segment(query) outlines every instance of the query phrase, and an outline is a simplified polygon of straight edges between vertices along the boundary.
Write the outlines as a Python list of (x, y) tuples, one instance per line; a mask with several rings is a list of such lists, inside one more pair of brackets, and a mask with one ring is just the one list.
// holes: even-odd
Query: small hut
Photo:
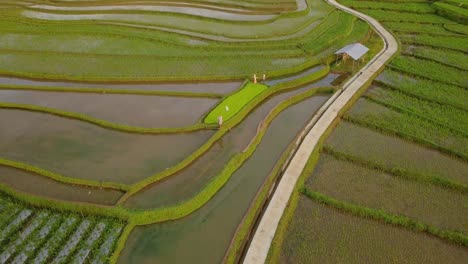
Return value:
[(350, 58), (354, 59), (353, 60), (353, 70), (355, 61), (358, 61), (358, 63), (365, 57), (363, 57), (369, 50), (369, 48), (359, 43), (355, 43), (346, 46), (334, 53), (337, 55), (337, 60), (341, 57), (342, 61), (345, 62)]

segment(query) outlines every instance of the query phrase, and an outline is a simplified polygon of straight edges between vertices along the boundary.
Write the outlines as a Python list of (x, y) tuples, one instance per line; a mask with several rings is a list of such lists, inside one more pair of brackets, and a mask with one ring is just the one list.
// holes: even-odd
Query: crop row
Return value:
[(463, 24), (467, 24), (468, 22), (468, 9), (445, 3), (441, 2), (436, 2), (432, 5), (436, 8), (438, 14), (442, 16), (447, 17), (453, 20)]
[(449, 31), (444, 27), (447, 25), (431, 24), (423, 24), (407, 22), (387, 22), (383, 24), (391, 30), (400, 34), (422, 34), (437, 35), (450, 36), (457, 35), (457, 33)]
[[(12, 50), (4, 51), (0, 56), (8, 59), (14, 67), (9, 67), (4, 73), (26, 76), (34, 76), (44, 78), (73, 79), (80, 80), (84, 75), (89, 80), (131, 80), (138, 76), (140, 80), (158, 80), (181, 79), (187, 80), (243, 78), (253, 72), (266, 71), (269, 77), (282, 75), (299, 71), (307, 67), (304, 55), (312, 55), (317, 54), (332, 45), (337, 47), (352, 41), (358, 41), (368, 32), (369, 26), (347, 14), (335, 11), (330, 14), (324, 21), (304, 36), (285, 41), (276, 41), (268, 43), (214, 44), (202, 45), (180, 46), (188, 40), (181, 40), (180, 37), (158, 32), (157, 36), (167, 42), (165, 49), (173, 52), (187, 54), (183, 58), (159, 57), (156, 61), (153, 56), (106, 56), (102, 55), (47, 52), (21, 52)], [(147, 38), (149, 43), (156, 43), (161, 40), (154, 40), (155, 34), (147, 34), (152, 31), (108, 27), (104, 28), (94, 25), (72, 25), (65, 27), (67, 32), (73, 33), (86, 32), (90, 35), (95, 36), (114, 34), (120, 34), (124, 42), (132, 39)], [(50, 24), (29, 26), (15, 21), (7, 24), (21, 31), (20, 27), (33, 28), (37, 32), (45, 32), (51, 34), (59, 30), (63, 32), (64, 25), (52, 26)], [(219, 54), (209, 54), (216, 50), (230, 56), (228, 66), (225, 58)], [(203, 58), (191, 56), (189, 54), (199, 55), (201, 51), (205, 51), (209, 56)], [(262, 56), (247, 55), (250, 51)], [(60, 69), (52, 66), (58, 64), (62, 65)], [(283, 58), (281, 54), (293, 57)], [(37, 27), (45, 29), (39, 31)], [(156, 70), (158, 76), (153, 75)]]
[(446, 28), (446, 29), (455, 33), (466, 35), (468, 35), (468, 27), (467, 25), (459, 24), (447, 24), (443, 26)]
[(468, 131), (468, 112), (453, 107), (431, 102), (404, 94), (399, 92), (376, 87), (370, 90), (366, 96), (375, 102), (380, 103), (395, 110), (397, 110), (411, 114), (413, 114), (421, 118), (425, 118), (429, 120), (433, 120), (440, 125), (446, 126), (462, 134), (468, 135), (466, 131)]
[(465, 185), (435, 174), (423, 173), (419, 172), (409, 169), (398, 166), (392, 166), (383, 162), (363, 158), (356, 155), (341, 151), (336, 149), (330, 145), (325, 145), (322, 150), (324, 153), (332, 155), (333, 157), (337, 159), (346, 161), (351, 162), (370, 169), (382, 172), (404, 179), (433, 185), (461, 192), (461, 193), (466, 194), (468, 193), (468, 186)]
[(374, 1), (359, 1), (343, 0), (338, 1), (345, 5), (354, 9), (366, 9), (391, 11), (395, 11), (417, 13), (435, 13), (435, 9), (428, 4), (423, 2), (408, 2), (403, 4), (399, 2), (390, 2), (384, 1), (386, 2)]
[(387, 11), (375, 10), (365, 10), (364, 13), (376, 18), (380, 21), (385, 22), (408, 22), (421, 23), (436, 24), (440, 24), (453, 23), (453, 22), (443, 17), (433, 14), (422, 14), (406, 12)]
[(408, 53), (416, 57), (430, 60), (453, 67), (463, 70), (468, 71), (468, 63), (466, 55), (462, 52), (447, 50), (436, 49), (417, 47), (413, 47), (408, 49)]
[(84, 114), (57, 109), (34, 105), (11, 103), (0, 103), (0, 108), (7, 109), (16, 109), (37, 112), (46, 113), (68, 118), (75, 119), (105, 128), (110, 129), (121, 131), (128, 133), (155, 134), (173, 133), (186, 132), (190, 132), (205, 129), (211, 129), (215, 128), (214, 126), (206, 125), (199, 122), (196, 124), (185, 127), (173, 128), (155, 128), (141, 127), (131, 126), (123, 124), (115, 123), (105, 120), (92, 117)]
[(301, 192), (309, 198), (326, 205), (356, 216), (380, 221), (384, 223), (406, 228), (415, 231), (424, 232), (439, 238), (447, 240), (451, 242), (465, 246), (468, 246), (468, 237), (460, 232), (442, 229), (421, 222), (403, 215), (396, 215), (390, 214), (380, 209), (375, 209), (337, 200), (331, 197), (329, 197), (321, 193), (312, 191), (307, 188), (303, 188)]
[(451, 67), (440, 64), (432, 61), (419, 59), (411, 57), (400, 56), (394, 59), (393, 59), (390, 65), (390, 68), (407, 73), (411, 75), (417, 76), (458, 86), (468, 88), (468, 76), (465, 71), (461, 70)]
[(18, 264), (27, 263), (83, 263), (87, 262), (94, 263), (107, 263), (110, 255), (121, 232), (123, 224), (115, 219), (69, 214), (65, 212), (58, 212), (25, 206), (17, 203), (2, 195), (0, 199), (2, 219), (0, 226), (0, 264), (9, 262)]
[(414, 44), (432, 47), (439, 48), (453, 49), (457, 51), (468, 52), (468, 39), (463, 37), (443, 36), (419, 35), (402, 35), (398, 37), (402, 43), (409, 44)]
[(468, 151), (467, 138), (443, 126), (438, 125), (426, 120), (410, 114), (398, 112), (367, 100), (361, 99), (355, 107), (344, 116), (345, 120), (359, 124), (389, 134), (395, 135), (434, 148), (438, 150), (463, 159), (468, 159)]
[(468, 91), (462, 88), (426, 79), (413, 78), (391, 70), (386, 70), (377, 78), (376, 83), (380, 86), (384, 86), (388, 88), (393, 89), (405, 94), (415, 97), (445, 105), (449, 105), (467, 111), (468, 107), (465, 102), (468, 100)]

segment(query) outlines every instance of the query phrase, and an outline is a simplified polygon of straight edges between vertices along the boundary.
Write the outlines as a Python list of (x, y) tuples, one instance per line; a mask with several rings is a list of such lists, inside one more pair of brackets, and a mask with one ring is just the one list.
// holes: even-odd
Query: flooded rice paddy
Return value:
[(237, 228), (258, 190), (285, 149), (313, 114), (327, 98), (326, 96), (316, 96), (291, 107), (280, 114), (269, 127), (265, 136), (251, 158), (247, 160), (239, 170), (235, 172), (227, 183), (208, 203), (191, 215), (180, 220), (141, 227), (137, 227), (130, 236), (119, 260), (120, 263), (220, 263)]
[(125, 183), (133, 183), (150, 176), (178, 163), (198, 148), (213, 135), (215, 131), (202, 131), (190, 133), (147, 135), (124, 133), (106, 129), (87, 123), (46, 114), (15, 110), (0, 110), (0, 123), (3, 127), (0, 131), (0, 155), (4, 158), (26, 163), (70, 177), (102, 181), (111, 181)]
[(217, 103), (218, 99), (173, 97), (165, 96), (139, 95), (105, 94), (82, 93), (44, 92), (32, 91), (0, 90), (0, 102), (36, 105), (72, 112), (84, 114), (111, 122), (133, 126), (146, 127), (179, 127), (193, 125)]
[(119, 198), (124, 194), (120, 191), (116, 190), (82, 187), (77, 185), (72, 185), (58, 182), (35, 174), (12, 168), (0, 166), (0, 182), (14, 189), (19, 191), (49, 198), (69, 201), (93, 203), (109, 205), (115, 204)]

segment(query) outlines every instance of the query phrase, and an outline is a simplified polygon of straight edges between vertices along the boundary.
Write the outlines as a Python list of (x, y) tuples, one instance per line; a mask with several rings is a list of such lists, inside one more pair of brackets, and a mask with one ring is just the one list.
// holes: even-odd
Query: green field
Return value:
[(401, 44), (400, 52), (347, 112), (322, 146), (319, 160), (314, 156), (305, 170), (281, 222), (269, 253), (268, 263), (368, 263), (462, 263), (467, 251), (468, 232), (465, 220), (468, 214), (466, 207), (468, 190), (466, 170), (468, 165), (467, 134), (467, 56), (466, 27), (465, 23), (466, 1), (381, 1), (361, 1), (344, 0), (338, 1), (375, 18), (395, 34)]

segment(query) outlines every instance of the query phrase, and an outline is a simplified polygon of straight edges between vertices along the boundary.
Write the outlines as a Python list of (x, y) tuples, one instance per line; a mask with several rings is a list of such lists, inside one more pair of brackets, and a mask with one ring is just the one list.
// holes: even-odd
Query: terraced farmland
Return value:
[(247, 247), (249, 237), (273, 187), (302, 139), (304, 127), (310, 128), (343, 82), (359, 69), (350, 63), (336, 64), (334, 52), (345, 45), (359, 41), (371, 48), (364, 61), (369, 61), (382, 49), (383, 43), (367, 23), (320, 0), (231, 0), (163, 1), (105, 0), (83, 1), (9, 0), (0, 2), (0, 215), (0, 263), (239, 263)]
[(339, 262), (354, 263), (464, 263), (468, 255), (467, 205), (468, 157), (468, 137), (467, 133), (468, 111), (468, 86), (466, 62), (468, 49), (465, 1), (364, 1), (342, 0), (343, 4), (375, 18), (392, 31), (401, 43), (400, 52), (347, 112), (343, 114), (341, 120), (322, 145), (320, 154), (311, 157), (281, 222), (269, 254), (269, 263), (335, 263)]

